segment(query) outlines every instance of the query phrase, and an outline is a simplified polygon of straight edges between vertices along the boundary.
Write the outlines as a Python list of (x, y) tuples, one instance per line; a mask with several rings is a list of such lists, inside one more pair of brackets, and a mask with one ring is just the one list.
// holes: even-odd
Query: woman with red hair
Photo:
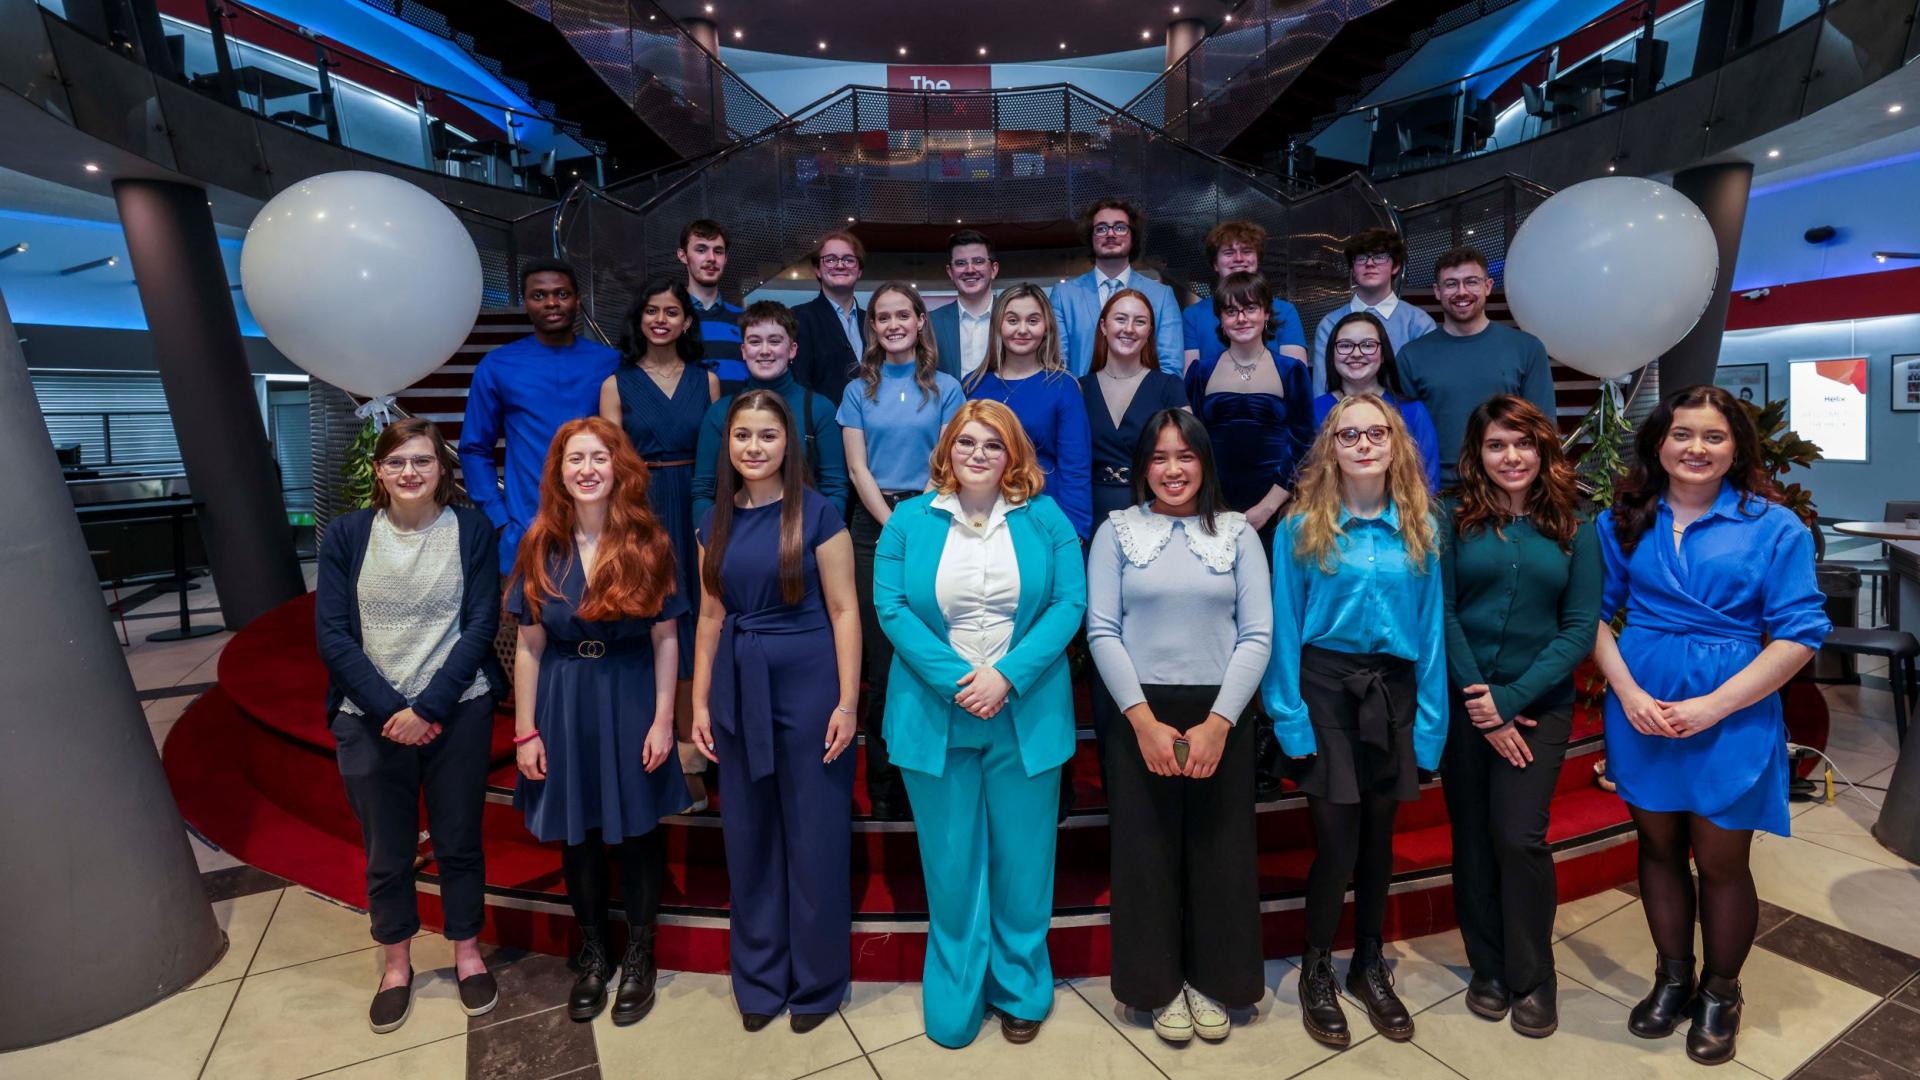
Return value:
[(552, 442), (542, 475), (540, 510), (520, 543), (506, 607), (521, 625), (515, 661), (516, 755), (521, 778), (514, 798), (533, 834), (543, 842), (562, 841), (563, 878), (583, 938), (568, 1012), (573, 1021), (591, 1021), (604, 1007), (613, 969), (606, 933), (610, 887), (607, 854), (617, 863), (629, 932), (613, 1013), (616, 1025), (637, 1022), (655, 999), (654, 926), (664, 879), (664, 841), (657, 822), (686, 808), (688, 798), (675, 752), (674, 710), (678, 656), (677, 618), (689, 605), (675, 590), (674, 563), (666, 532), (648, 505), (648, 470), (617, 425), (595, 416), (563, 424)]

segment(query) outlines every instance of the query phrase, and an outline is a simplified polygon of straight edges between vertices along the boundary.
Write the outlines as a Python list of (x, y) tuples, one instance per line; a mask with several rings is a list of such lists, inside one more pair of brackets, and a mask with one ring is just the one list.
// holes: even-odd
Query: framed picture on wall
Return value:
[(1920, 411), (1920, 354), (1895, 354), (1892, 358), (1890, 407), (1895, 411)]
[(1867, 360), (1862, 357), (1789, 362), (1789, 425), (1797, 434), (1821, 447), (1825, 462), (1866, 462), (1868, 458)]
[(1738, 399), (1764, 407), (1768, 401), (1768, 365), (1764, 364), (1719, 366), (1715, 371), (1714, 384), (1732, 394)]

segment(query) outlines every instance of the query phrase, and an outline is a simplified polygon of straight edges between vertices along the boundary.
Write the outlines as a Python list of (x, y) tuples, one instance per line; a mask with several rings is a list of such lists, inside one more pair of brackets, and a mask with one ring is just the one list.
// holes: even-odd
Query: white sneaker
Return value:
[(1166, 1005), (1153, 1011), (1153, 1028), (1159, 1037), (1171, 1043), (1185, 1043), (1191, 1040), (1194, 1033), (1194, 1024), (1189, 1011), (1187, 997), (1183, 989)]
[(1211, 1041), (1221, 1041), (1230, 1034), (1231, 1022), (1224, 1006), (1188, 985), (1183, 994), (1188, 1006), (1192, 1028), (1201, 1038)]

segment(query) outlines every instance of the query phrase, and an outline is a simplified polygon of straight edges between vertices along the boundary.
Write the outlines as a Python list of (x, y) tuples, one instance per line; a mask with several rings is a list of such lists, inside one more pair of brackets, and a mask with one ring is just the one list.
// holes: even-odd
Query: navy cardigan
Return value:
[(356, 510), (329, 522), (319, 554), (316, 599), (318, 650), (330, 674), (326, 704), (329, 717), (349, 698), (371, 719), (382, 723), (411, 704), (418, 715), (431, 722), (444, 722), (478, 673), (484, 671), (497, 699), (508, 685), (493, 648), (501, 611), (496, 529), (482, 511), (453, 505), (459, 530), (464, 586), (459, 639), (424, 691), (410, 704), (379, 671), (363, 651), (356, 581), (369, 546), (375, 509)]

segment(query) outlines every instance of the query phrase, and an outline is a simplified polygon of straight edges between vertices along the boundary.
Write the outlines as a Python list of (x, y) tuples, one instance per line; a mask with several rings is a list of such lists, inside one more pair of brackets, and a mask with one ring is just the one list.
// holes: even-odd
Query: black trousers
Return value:
[(420, 808), (423, 795), (440, 882), (445, 937), (455, 942), (476, 936), (484, 922), (484, 865), (481, 832), (494, 705), (490, 695), (459, 704), (444, 723), (441, 735), (422, 747), (404, 746), (379, 734), (385, 721), (343, 712), (334, 714), (330, 725), (337, 745), (337, 759), (349, 802), (361, 824), (367, 860), (367, 893), (373, 939), (384, 945), (406, 941), (420, 931), (413, 863), (419, 846)]
[[(1166, 1005), (1187, 984), (1232, 1008), (1256, 1005), (1264, 990), (1255, 829), (1253, 729), (1257, 721), (1249, 709), (1229, 734), (1216, 773), (1207, 779), (1156, 776), (1148, 770), (1130, 726), (1117, 726), (1109, 735), (1107, 776), (1110, 787), (1112, 990), (1117, 1000), (1146, 1011)], [(1142, 687), (1157, 719), (1183, 732), (1205, 721), (1218, 687), (1150, 685)]]
[(1455, 905), (1470, 964), (1476, 976), (1498, 978), (1517, 994), (1526, 994), (1553, 975), (1552, 933), (1557, 901), (1555, 866), (1547, 841), (1550, 808), (1570, 734), (1572, 705), (1564, 705), (1530, 714), (1537, 726), (1518, 728), (1534, 759), (1519, 769), (1495, 752), (1456, 700), (1443, 762), (1443, 789), (1451, 823)]
[(882, 529), (855, 493), (852, 497), (849, 527), (856, 563), (856, 589), (862, 623), (862, 675), (866, 690), (863, 700), (861, 723), (865, 736), (866, 770), (865, 783), (870, 802), (903, 806), (907, 797), (897, 767), (891, 763), (883, 732), (884, 710), (889, 671), (895, 650), (879, 626), (874, 605), (873, 581), (876, 544)]

